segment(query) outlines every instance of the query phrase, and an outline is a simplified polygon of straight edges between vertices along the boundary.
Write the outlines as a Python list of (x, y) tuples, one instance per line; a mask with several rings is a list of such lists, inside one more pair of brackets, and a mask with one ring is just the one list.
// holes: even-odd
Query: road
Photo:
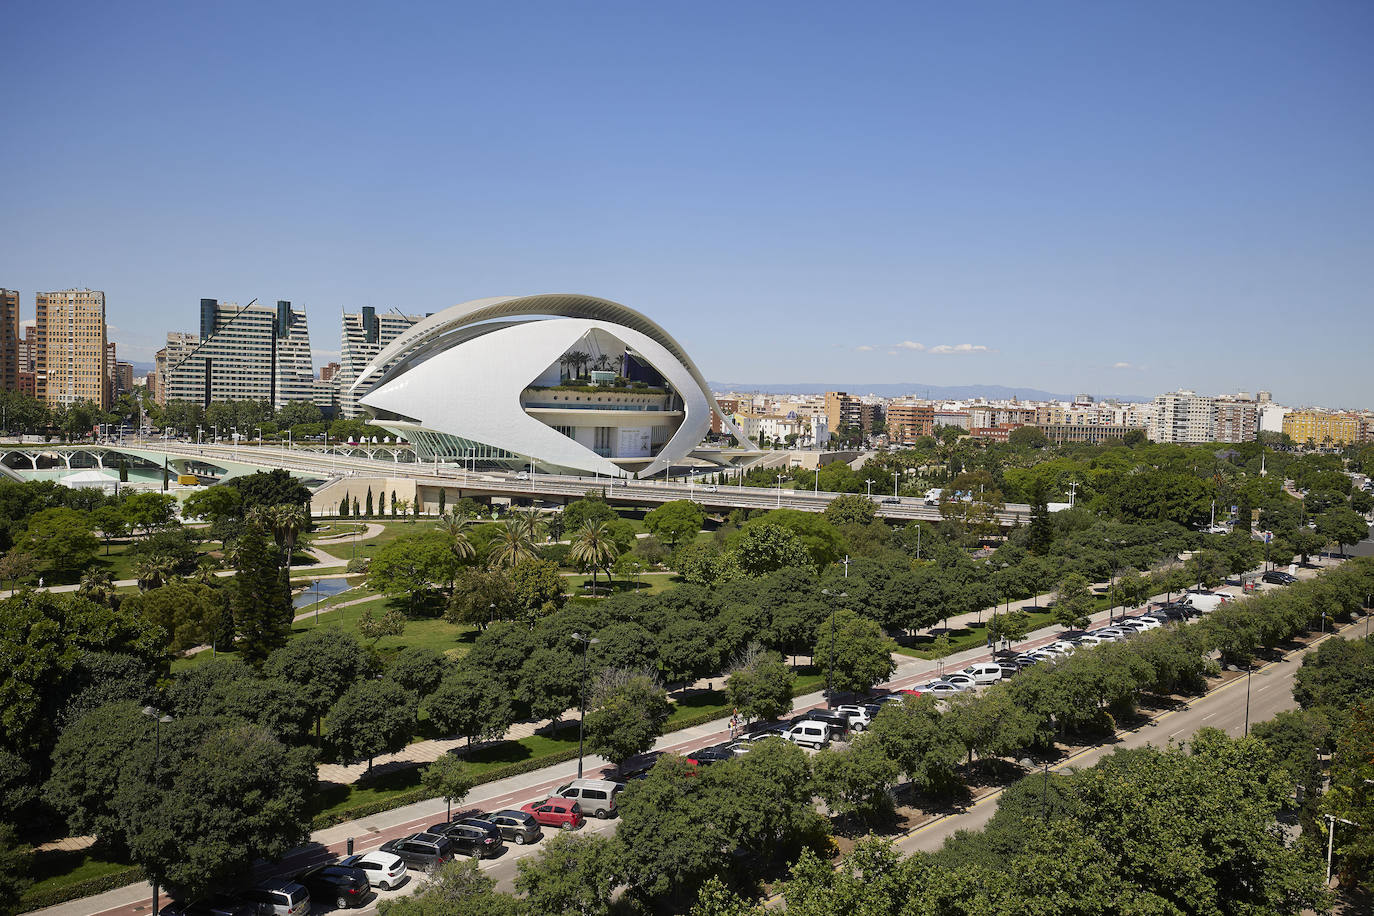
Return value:
[[(149, 457), (196, 460), (282, 469), (330, 481), (353, 475), (413, 478), (424, 485), (454, 487), (462, 494), (564, 499), (583, 496), (588, 490), (601, 489), (609, 500), (653, 506), (670, 500), (691, 499), (711, 509), (747, 508), (752, 509), (790, 508), (818, 512), (841, 494), (777, 488), (713, 486), (655, 480), (632, 480), (537, 473), (529, 475), (506, 472), (465, 472), (461, 465), (440, 465), (361, 458), (276, 447), (236, 446), (155, 441), (151, 442), (92, 446), (26, 446), (40, 451), (130, 451)], [(926, 505), (921, 497), (904, 497), (894, 503), (884, 503), (881, 491), (872, 494), (878, 515), (894, 519), (939, 521), (941, 517), (938, 507)], [(996, 516), (1000, 524), (1029, 523), (1029, 505), (1007, 504)]]
[[(1164, 712), (1137, 730), (1119, 733), (1115, 741), (1085, 749), (1054, 766), (1052, 770), (1080, 769), (1092, 766), (1114, 750), (1150, 746), (1161, 747), (1170, 742), (1181, 742), (1203, 727), (1219, 728), (1234, 737), (1244, 733), (1246, 725), (1247, 678), (1236, 678), (1180, 708)], [(1297, 708), (1292, 696), (1293, 680), (1305, 654), (1315, 648), (1320, 641), (1303, 650), (1295, 651), (1280, 661), (1255, 669), (1250, 677), (1248, 721), (1252, 724), (1272, 718), (1281, 711)], [(966, 811), (931, 822), (903, 837), (896, 845), (904, 852), (938, 850), (956, 831), (981, 829), (996, 811), (999, 792), (980, 799)], [(1360, 621), (1327, 638), (1363, 638), (1367, 623)]]

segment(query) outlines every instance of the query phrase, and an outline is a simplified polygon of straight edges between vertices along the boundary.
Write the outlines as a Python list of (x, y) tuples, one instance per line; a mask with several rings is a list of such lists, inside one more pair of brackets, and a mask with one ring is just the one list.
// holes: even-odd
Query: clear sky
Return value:
[(0, 9), (0, 286), (21, 289), (27, 318), (35, 289), (103, 288), (122, 356), (147, 361), (168, 330), (195, 330), (198, 298), (290, 300), (307, 308), (318, 363), (339, 347), (339, 311), (367, 305), (425, 313), (480, 295), (580, 291), (621, 301), (654, 317), (677, 336), (711, 379), (745, 382), (988, 384), (1148, 395), (1182, 386), (1208, 393), (1269, 388), (1281, 402), (1374, 407), (1374, 4), (1358, 2), (806, 3), (109, 3), (9, 0)]

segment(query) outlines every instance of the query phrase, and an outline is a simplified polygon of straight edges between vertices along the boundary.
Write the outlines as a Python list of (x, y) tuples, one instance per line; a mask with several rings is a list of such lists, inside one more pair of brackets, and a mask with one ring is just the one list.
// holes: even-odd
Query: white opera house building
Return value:
[(533, 464), (546, 472), (648, 477), (693, 459), (725, 466), (748, 454), (703, 446), (715, 411), (722, 429), (750, 452), (755, 447), (720, 409), (696, 366), (668, 332), (640, 313), (611, 301), (583, 295), (553, 294), (473, 300), (438, 312), (413, 325), (382, 350), (354, 383), (353, 391), (374, 416), (372, 421), (413, 443), (421, 460), (517, 468)]

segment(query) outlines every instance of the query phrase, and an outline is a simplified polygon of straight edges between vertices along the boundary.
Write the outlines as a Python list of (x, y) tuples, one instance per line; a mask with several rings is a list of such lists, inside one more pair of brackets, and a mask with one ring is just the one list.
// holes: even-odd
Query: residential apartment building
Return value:
[(278, 300), (275, 307), (252, 304), (240, 306), (211, 299), (200, 300), (200, 332), (189, 351), (173, 359), (174, 344), (180, 345), (185, 338), (169, 333), (165, 377), (165, 401), (186, 400), (205, 405), (215, 401), (248, 400), (267, 401), (278, 409), (289, 403), (315, 400), (315, 381), (306, 315), (285, 300)]
[(1052, 444), (1075, 443), (1086, 443), (1099, 444), (1103, 442), (1122, 440), (1128, 432), (1135, 428), (1145, 432), (1144, 427), (1133, 427), (1096, 423), (1052, 423), (1037, 425)]
[(1254, 441), (1257, 437), (1259, 427), (1260, 405), (1245, 392), (1234, 395), (1226, 395), (1218, 397), (1215, 402), (1215, 442), (1238, 443)]
[(1313, 410), (1302, 410), (1289, 413), (1283, 419), (1282, 432), (1286, 433), (1298, 445), (1333, 446), (1348, 445), (1359, 441), (1361, 434), (1361, 417), (1356, 413), (1335, 413)]
[(107, 334), (105, 318), (105, 297), (104, 292), (86, 289), (35, 293), (37, 349), (35, 357), (36, 395), (50, 405), (66, 405), (90, 400), (104, 409), (110, 406), (107, 365)]
[[(358, 400), (371, 389), (371, 383), (354, 392), (353, 385), (373, 359), (390, 343), (424, 317), (396, 312), (378, 313), (374, 307), (368, 306), (354, 314), (344, 313), (342, 317), (341, 355), (339, 368), (333, 379), (337, 381), (338, 401), (342, 416), (352, 419), (364, 412)], [(373, 379), (380, 380), (392, 364), (388, 363), (383, 372), (374, 374)]]
[(330, 362), (320, 369), (319, 378), (322, 381), (329, 381), (333, 379), (341, 367), (341, 364), (337, 362)]
[(1154, 397), (1155, 417), (1149, 432), (1152, 441), (1166, 443), (1203, 443), (1215, 441), (1215, 398), (1198, 395), (1189, 389), (1176, 391)]
[[(738, 398), (717, 398), (716, 401), (722, 413), (731, 417), (740, 411), (740, 403)], [(719, 416), (713, 411), (710, 418), (710, 431), (712, 435), (719, 436), (723, 434), (723, 427)]]
[(870, 434), (875, 423), (882, 419), (881, 405), (869, 403), (857, 397), (853, 397), (844, 392), (826, 392), (825, 397), (825, 410), (828, 429), (834, 434), (845, 428), (857, 429), (864, 435)]
[(21, 364), (20, 309), (20, 296), (18, 291), (0, 288), (0, 390), (9, 391), (18, 389), (18, 374), (26, 369)]
[(934, 412), (934, 427), (947, 426), (954, 426), (968, 431), (971, 427), (969, 411), (958, 409), (941, 409), (937, 408)]
[(911, 442), (920, 437), (933, 435), (935, 422), (935, 410), (932, 404), (894, 401), (886, 407), (886, 428), (891, 441), (905, 443)]
[(168, 370), (172, 367), (180, 364), (195, 348), (199, 341), (198, 337), (194, 334), (183, 332), (170, 332), (167, 336), (167, 345), (157, 351), (154, 356), (154, 371), (150, 375), (152, 382), (150, 387), (154, 402), (160, 406), (165, 406), (167, 399)]

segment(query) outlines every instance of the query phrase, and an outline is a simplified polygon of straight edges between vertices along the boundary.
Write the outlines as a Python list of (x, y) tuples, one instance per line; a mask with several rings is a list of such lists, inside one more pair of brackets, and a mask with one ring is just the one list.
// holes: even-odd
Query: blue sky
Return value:
[(29, 318), (34, 290), (84, 286), (104, 289), (121, 354), (147, 360), (169, 330), (194, 330), (198, 298), (289, 300), (307, 307), (319, 362), (338, 347), (338, 313), (365, 305), (428, 312), (477, 296), (546, 291), (586, 292), (631, 304), (669, 327), (712, 379), (757, 382), (999, 384), (1055, 390), (1151, 394), (1185, 385), (1206, 392), (1268, 388), (1283, 402), (1374, 407), (1374, 54), (1374, 6), (1364, 2), (839, 4), (835, 3), (205, 4), (8, 2), (0, 16), (7, 43), (0, 61), (0, 286), (20, 289)]

